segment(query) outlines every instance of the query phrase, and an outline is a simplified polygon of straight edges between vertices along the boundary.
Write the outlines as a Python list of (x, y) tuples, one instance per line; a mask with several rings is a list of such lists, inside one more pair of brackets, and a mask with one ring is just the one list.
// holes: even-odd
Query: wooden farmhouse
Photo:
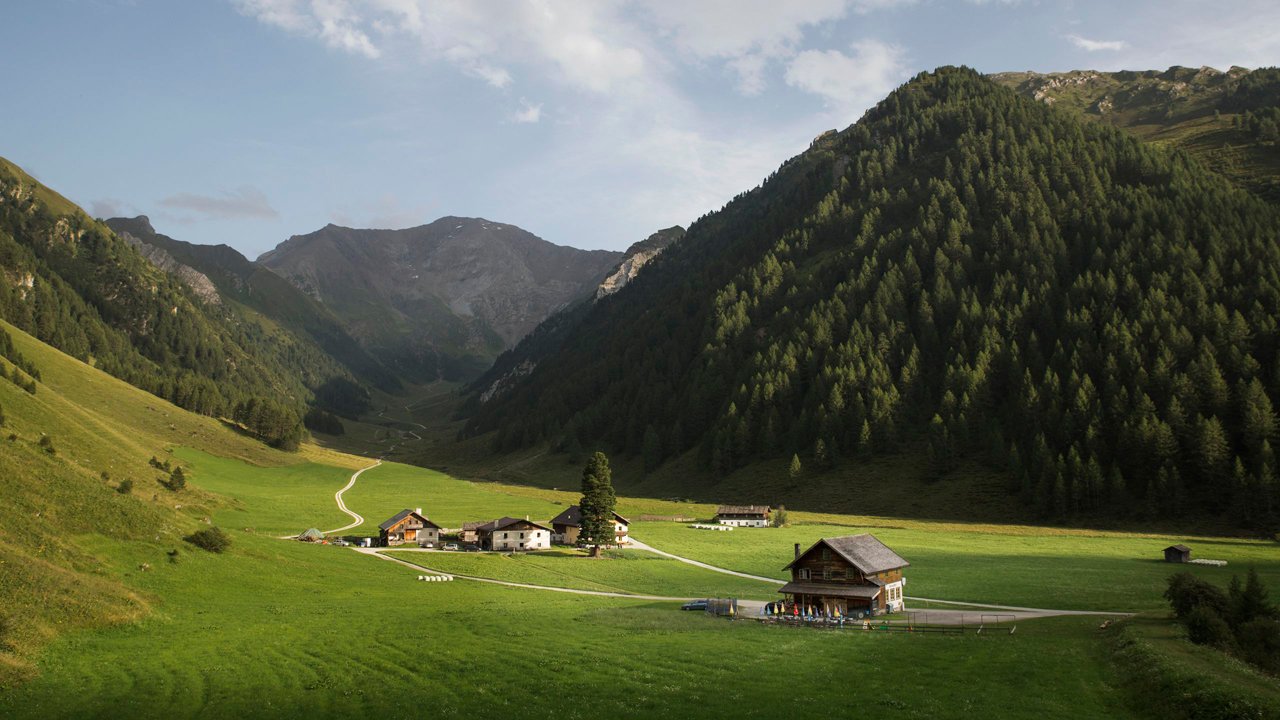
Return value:
[(802, 607), (801, 613), (814, 613), (828, 616), (853, 617), (900, 611), (904, 609), (904, 584), (903, 569), (910, 564), (869, 533), (820, 540), (802, 553), (799, 544), (795, 544), (795, 559), (785, 568), (791, 571), (793, 579), (778, 591), (787, 595), (788, 602)]
[(479, 541), (478, 528), (486, 524), (484, 521), (475, 521), (473, 522), (464, 522), (459, 532), (459, 540), (464, 543), (473, 544), (478, 544)]
[(717, 508), (716, 520), (719, 524), (738, 527), (768, 527), (770, 523), (771, 510), (769, 506), (749, 505), (745, 506), (721, 506)]
[[(551, 521), (553, 532), (553, 542), (570, 545), (576, 544), (579, 537), (581, 525), (580, 509), (578, 505), (571, 505)], [(613, 516), (614, 520), (614, 544), (621, 545), (627, 542), (629, 526), (629, 520), (615, 512)]]
[(550, 548), (552, 529), (529, 520), (509, 517), (504, 517), (481, 525), (476, 528), (479, 544), (482, 549), (497, 551), (528, 551)]
[(1165, 561), (1173, 563), (1186, 563), (1191, 561), (1191, 548), (1185, 545), (1177, 544), (1165, 548), (1163, 552)]
[(380, 546), (396, 546), (415, 542), (418, 546), (435, 545), (439, 540), (440, 527), (422, 514), (422, 509), (418, 508), (414, 510), (405, 509), (379, 525), (380, 533)]

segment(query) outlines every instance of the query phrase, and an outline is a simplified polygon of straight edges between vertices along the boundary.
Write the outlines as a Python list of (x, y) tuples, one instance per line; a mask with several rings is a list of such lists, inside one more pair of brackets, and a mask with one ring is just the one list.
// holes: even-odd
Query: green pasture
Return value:
[(92, 717), (352, 718), (403, 715), (408, 707), (445, 718), (492, 714), (569, 717), (797, 717), (818, 717), (874, 711), (905, 717), (974, 717), (1030, 718), (1131, 717), (1093, 639), (1094, 620), (1049, 620), (1012, 636), (923, 636), (805, 631), (681, 612), (675, 603), (567, 595), (464, 582), (416, 583), (412, 569), (338, 548), (291, 543), (233, 530), (234, 547), (222, 557), (183, 548), (177, 564), (168, 563), (164, 546), (83, 538), (102, 559), (104, 572), (121, 575), (156, 602), (158, 610), (145, 620), (57, 638), (42, 652), (39, 678), (0, 695), (0, 715), (7, 718)]
[[(1033, 529), (978, 525), (965, 532), (952, 525), (936, 526), (926, 523), (885, 520), (873, 525), (798, 524), (782, 528), (739, 529), (729, 532), (696, 530), (679, 523), (640, 523), (632, 526), (632, 536), (662, 550), (729, 569), (783, 579), (783, 567), (792, 560), (795, 542), (806, 549), (820, 538), (870, 532), (911, 563), (907, 571), (907, 596), (1021, 606), (1084, 610), (1146, 611), (1167, 608), (1161, 596), (1168, 575), (1186, 569), (1225, 587), (1233, 573), (1242, 575), (1254, 566), (1276, 595), (1280, 595), (1280, 545), (1274, 542), (1239, 539), (1165, 537), (1118, 533), (1083, 534), (1035, 533)], [(1179, 541), (1191, 545), (1195, 557), (1227, 560), (1227, 567), (1179, 566), (1162, 562), (1162, 548)]]
[(593, 559), (576, 550), (555, 549), (546, 551), (518, 554), (392, 551), (385, 553), (401, 560), (442, 572), (538, 585), (600, 591), (688, 598), (731, 597), (769, 600), (782, 598), (776, 592), (778, 586), (707, 570), (639, 550), (606, 551), (601, 558)]

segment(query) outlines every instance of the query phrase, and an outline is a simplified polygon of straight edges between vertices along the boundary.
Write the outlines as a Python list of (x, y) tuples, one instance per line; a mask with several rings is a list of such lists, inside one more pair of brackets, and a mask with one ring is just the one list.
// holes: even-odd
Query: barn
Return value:
[(1191, 548), (1182, 544), (1177, 544), (1165, 548), (1163, 552), (1165, 561), (1173, 563), (1186, 563), (1191, 561)]
[(379, 525), (379, 544), (386, 547), (414, 543), (420, 546), (434, 546), (439, 540), (440, 527), (422, 514), (422, 508), (403, 510)]

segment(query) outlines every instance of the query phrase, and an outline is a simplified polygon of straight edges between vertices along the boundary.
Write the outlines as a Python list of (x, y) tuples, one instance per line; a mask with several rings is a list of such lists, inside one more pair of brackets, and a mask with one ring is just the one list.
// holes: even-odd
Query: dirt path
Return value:
[(335, 493), (334, 497), (339, 509), (344, 513), (353, 519), (353, 522), (345, 526), (324, 532), (326, 535), (345, 531), (360, 526), (366, 521), (362, 516), (348, 508), (343, 499), (344, 493), (353, 487), (361, 474), (382, 464), (382, 460), (378, 459), (376, 462), (357, 471), (351, 476), (349, 482), (342, 488)]
[[(463, 575), (438, 571), (381, 553), (375, 548), (354, 548), (357, 552), (390, 561), (416, 570), (422, 573), (451, 577), (459, 579), (511, 587), (602, 597), (662, 601), (685, 602), (702, 598), (663, 596), (577, 589), (512, 582), (476, 576)], [(399, 552), (434, 552), (429, 550), (420, 550), (406, 548), (397, 550)]]
[(778, 586), (785, 584), (784, 580), (753, 575), (736, 571), (729, 570), (698, 561), (675, 555), (655, 548), (631, 536), (627, 547), (652, 553), (688, 564), (711, 571), (768, 583)]

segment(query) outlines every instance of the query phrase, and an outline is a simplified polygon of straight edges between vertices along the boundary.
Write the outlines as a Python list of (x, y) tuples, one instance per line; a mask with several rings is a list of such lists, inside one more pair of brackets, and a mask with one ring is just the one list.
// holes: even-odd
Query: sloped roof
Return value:
[(874, 573), (909, 566), (909, 563), (886, 546), (871, 534), (854, 535), (821, 539), (784, 568), (789, 569), (799, 560), (807, 555), (820, 545), (825, 545), (849, 562), (864, 574)]
[(717, 515), (730, 514), (730, 515), (759, 514), (768, 515), (771, 511), (771, 507), (766, 505), (724, 505), (717, 508)]
[(487, 524), (486, 521), (473, 521), (471, 522), (464, 522), (461, 529), (464, 531), (474, 531)]
[(324, 539), (325, 535), (324, 533), (316, 528), (310, 528), (299, 535), (297, 539), (304, 540), (317, 540)]
[(1164, 549), (1167, 550), (1175, 550), (1187, 553), (1191, 552), (1191, 548), (1185, 545), (1181, 544), (1176, 544)]
[[(571, 505), (550, 521), (553, 525), (557, 524), (575, 527), (580, 527), (580, 509), (578, 505)], [(630, 521), (616, 512), (613, 512), (614, 518), (619, 522), (629, 525)]]
[(514, 525), (523, 523), (532, 525), (538, 528), (550, 531), (551, 529), (538, 523), (523, 518), (504, 517), (479, 525), (475, 529), (480, 532), (492, 532), (510, 527)]
[(439, 529), (439, 526), (425, 517), (411, 509), (406, 509), (401, 511), (388, 520), (379, 525), (380, 530), (388, 530), (395, 526), (409, 516), (415, 516), (425, 525)]
[(846, 597), (866, 599), (873, 599), (880, 593), (881, 589), (878, 585), (858, 585), (828, 584), (804, 582), (790, 582), (780, 588), (779, 593), (831, 596), (832, 597)]

